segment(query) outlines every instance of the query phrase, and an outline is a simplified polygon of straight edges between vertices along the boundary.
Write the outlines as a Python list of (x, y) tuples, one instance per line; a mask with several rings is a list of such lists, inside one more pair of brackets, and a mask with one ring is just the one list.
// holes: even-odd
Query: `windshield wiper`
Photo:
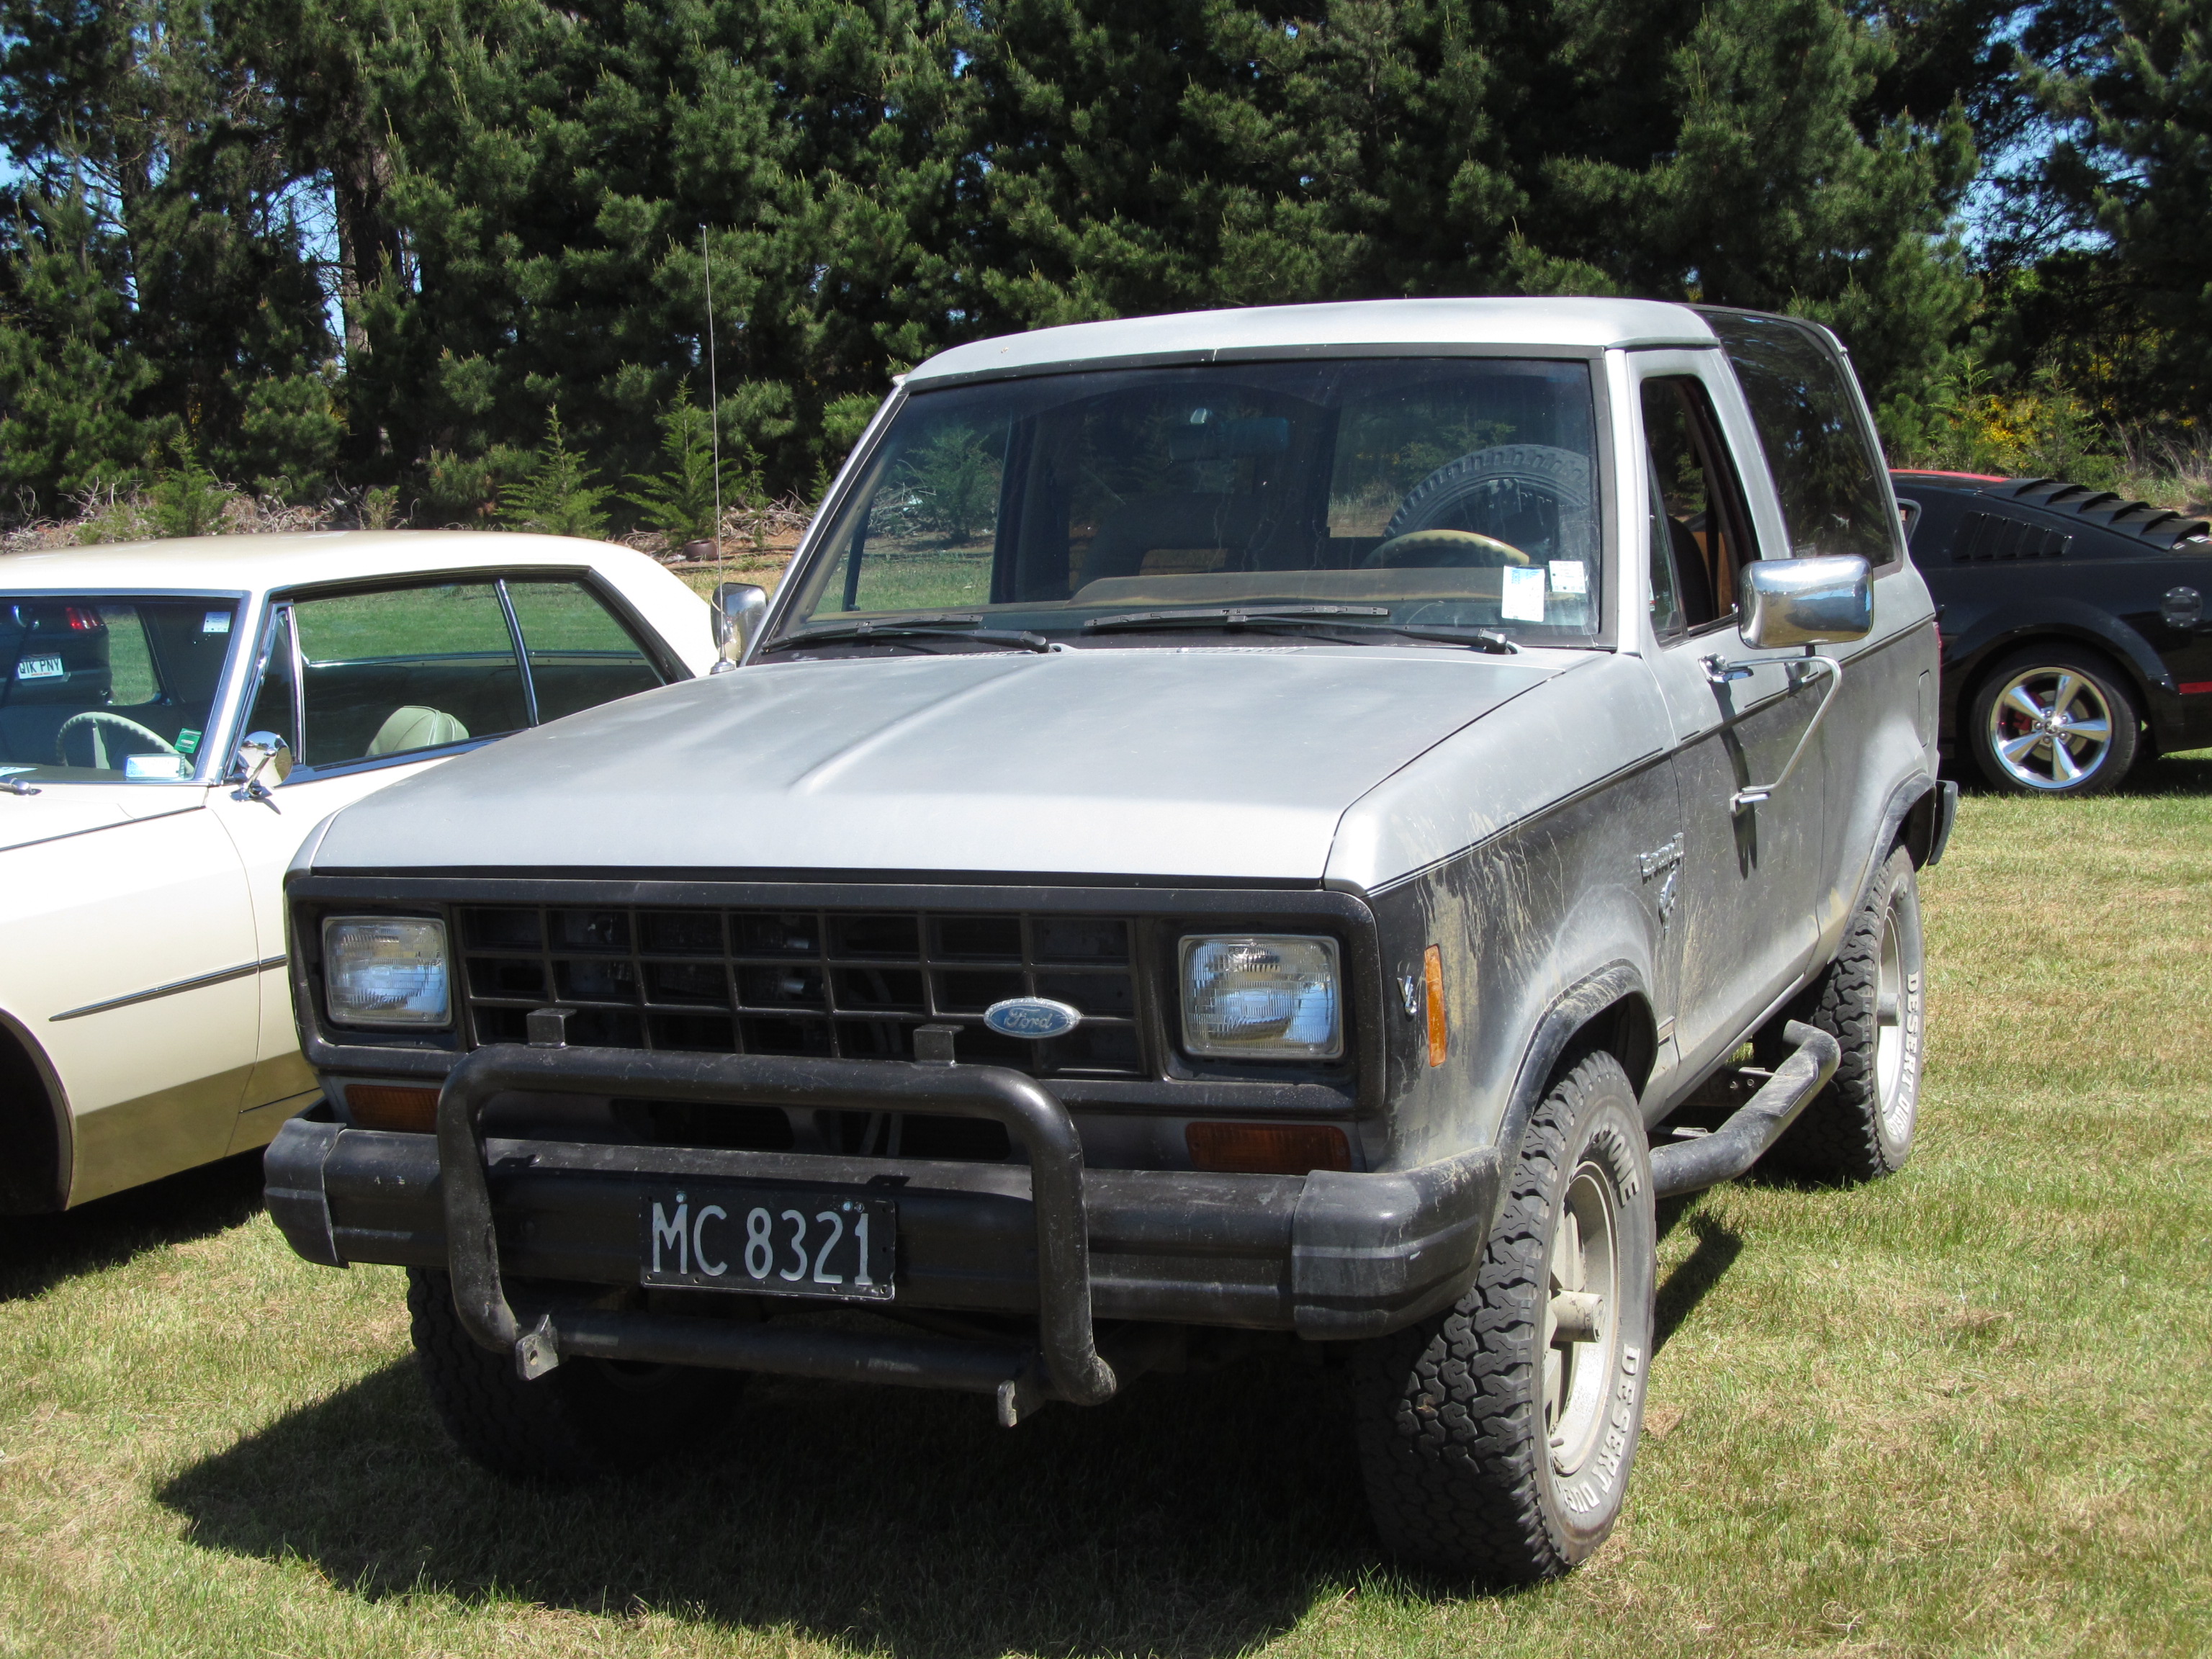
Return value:
[(958, 638), (1040, 653), (1050, 651), (1050, 642), (1044, 635), (1032, 632), (981, 628), (982, 617), (970, 614), (947, 614), (886, 622), (867, 622), (827, 625), (784, 636), (763, 647), (763, 652), (805, 647), (817, 643), (893, 641), (905, 639), (941, 637)]
[(1305, 607), (1211, 608), (1126, 613), (1093, 619), (1085, 624), (1085, 632), (1097, 632), (1182, 627), (1279, 632), (1310, 629), (1336, 632), (1379, 632), (1403, 637), (1456, 644), (1493, 654), (1516, 654), (1521, 647), (1502, 635), (1486, 629), (1437, 625), (1425, 627), (1362, 619), (1389, 617), (1388, 607), (1319, 605)]

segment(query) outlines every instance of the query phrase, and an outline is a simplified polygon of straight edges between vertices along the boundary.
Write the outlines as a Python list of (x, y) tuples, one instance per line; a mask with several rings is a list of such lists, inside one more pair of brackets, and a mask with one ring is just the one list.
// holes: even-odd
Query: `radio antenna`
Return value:
[(723, 551), (723, 506), (720, 454), (719, 398), (710, 256), (706, 226), (701, 225), (702, 262), (704, 270), (707, 326), (707, 343), (710, 383), (710, 412), (715, 512), (714, 537), (718, 584), (726, 578)]

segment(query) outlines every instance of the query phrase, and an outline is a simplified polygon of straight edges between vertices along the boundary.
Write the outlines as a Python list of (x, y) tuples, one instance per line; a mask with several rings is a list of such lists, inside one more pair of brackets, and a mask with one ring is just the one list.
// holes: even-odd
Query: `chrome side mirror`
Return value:
[(1865, 637), (1873, 629), (1873, 602), (1868, 561), (1854, 555), (1751, 562), (1743, 567), (1740, 580), (1738, 628), (1745, 643), (1755, 648), (1775, 648), (1854, 641)]
[(752, 584), (726, 582), (716, 585), (711, 601), (713, 628), (719, 659), (710, 672), (719, 673), (735, 668), (748, 647), (759, 632), (769, 605), (766, 590)]
[(237, 774), (241, 786), (237, 793), (240, 799), (269, 801), (270, 783), (283, 784), (295, 766), (294, 753), (287, 739), (280, 734), (265, 730), (249, 732), (240, 740), (236, 753)]

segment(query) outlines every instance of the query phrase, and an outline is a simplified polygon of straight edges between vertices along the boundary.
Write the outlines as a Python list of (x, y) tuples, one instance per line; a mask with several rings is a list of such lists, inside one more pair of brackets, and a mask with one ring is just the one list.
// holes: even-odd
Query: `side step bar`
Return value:
[(1662, 1200), (1698, 1191), (1743, 1175), (1773, 1146), (1835, 1073), (1841, 1054), (1834, 1037), (1802, 1022), (1791, 1021), (1784, 1026), (1784, 1036), (1796, 1048), (1749, 1100), (1711, 1133), (1655, 1148), (1650, 1158), (1655, 1194)]

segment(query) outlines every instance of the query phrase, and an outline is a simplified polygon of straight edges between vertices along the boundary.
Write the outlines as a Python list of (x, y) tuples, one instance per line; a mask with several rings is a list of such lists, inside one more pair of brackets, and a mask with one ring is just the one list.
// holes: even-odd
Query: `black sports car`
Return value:
[(1942, 645), (1941, 738), (1946, 755), (1970, 762), (1993, 787), (2021, 793), (2091, 794), (2117, 787), (2141, 752), (2166, 753), (2212, 746), (2212, 626), (2205, 622), (2204, 591), (2212, 586), (2212, 526), (2203, 520), (2063, 481), (1899, 470), (1892, 475), (1914, 557), (1937, 605)]

